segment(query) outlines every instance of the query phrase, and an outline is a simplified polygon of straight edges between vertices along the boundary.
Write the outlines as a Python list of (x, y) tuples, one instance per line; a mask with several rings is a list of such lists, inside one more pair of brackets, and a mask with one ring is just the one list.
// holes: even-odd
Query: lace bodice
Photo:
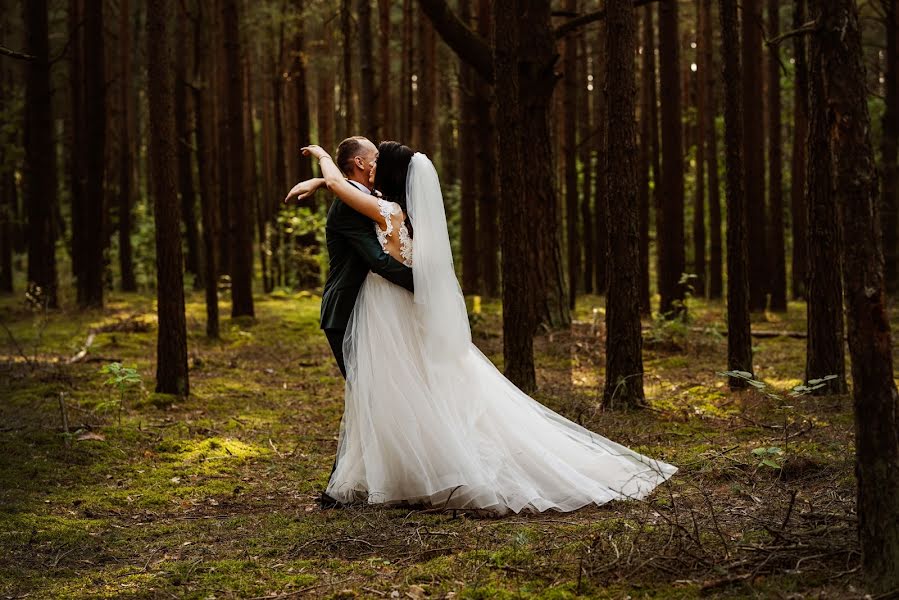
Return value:
[(375, 228), (378, 240), (385, 251), (393, 255), (398, 251), (402, 264), (412, 268), (413, 256), (413, 250), (412, 239), (409, 234), (401, 207), (397, 203), (379, 198), (378, 203), (381, 215), (386, 219), (386, 231), (375, 222)]

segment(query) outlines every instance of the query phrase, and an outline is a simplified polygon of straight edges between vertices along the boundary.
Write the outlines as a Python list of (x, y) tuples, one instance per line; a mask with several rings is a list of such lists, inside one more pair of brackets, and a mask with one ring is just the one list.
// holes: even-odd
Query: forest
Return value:
[[(891, 332), (899, 317), (899, 7), (896, 0), (34, 0), (0, 0), (0, 549), (0, 594), (8, 598), (825, 598), (898, 598), (899, 587), (899, 400), (894, 376)], [(323, 173), (300, 149), (314, 143), (334, 155), (341, 140), (356, 135), (400, 142), (432, 159), (440, 177), (455, 271), (465, 297), (473, 344), (516, 386), (570, 421), (680, 469), (647, 499), (507, 516), (435, 506), (362, 504), (327, 510), (317, 502), (338, 448), (346, 385), (318, 323), (329, 263), (326, 223), (333, 196), (324, 190), (301, 202), (284, 202), (290, 187)]]

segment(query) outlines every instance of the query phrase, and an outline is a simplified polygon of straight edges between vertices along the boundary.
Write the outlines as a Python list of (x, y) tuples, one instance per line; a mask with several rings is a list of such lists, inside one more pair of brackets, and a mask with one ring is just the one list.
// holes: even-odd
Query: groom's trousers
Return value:
[[(325, 329), (324, 331), (341, 373), (345, 380), (346, 376), (346, 370), (343, 351), (343, 342), (346, 331), (343, 329)], [(336, 455), (332, 466), (331, 475), (336, 468), (337, 460)]]
[(324, 331), (332, 351), (341, 373), (345, 380), (346, 376), (346, 370), (343, 351), (343, 342), (346, 331), (345, 329), (325, 329)]

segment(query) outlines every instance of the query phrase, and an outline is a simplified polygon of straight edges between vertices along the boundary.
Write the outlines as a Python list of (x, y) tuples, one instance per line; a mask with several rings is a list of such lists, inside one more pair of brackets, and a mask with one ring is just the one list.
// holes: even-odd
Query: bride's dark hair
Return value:
[(406, 181), (409, 165), (414, 152), (408, 147), (396, 141), (382, 141), (378, 147), (377, 168), (375, 174), (374, 188), (382, 194), (383, 198), (397, 203), (401, 208), (405, 216), (405, 221), (410, 237), (414, 236), (413, 228), (408, 214), (406, 198)]
[(382, 141), (378, 146), (377, 169), (375, 175), (374, 188), (380, 192), (384, 198), (397, 203), (406, 213), (406, 178), (409, 165), (414, 152), (410, 148), (395, 141)]

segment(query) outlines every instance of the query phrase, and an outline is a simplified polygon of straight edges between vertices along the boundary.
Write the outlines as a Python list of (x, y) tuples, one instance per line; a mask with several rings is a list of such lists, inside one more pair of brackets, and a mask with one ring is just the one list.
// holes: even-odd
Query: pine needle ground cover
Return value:
[[(541, 335), (536, 345), (540, 402), (602, 435), (680, 467), (679, 473), (645, 502), (615, 503), (574, 512), (504, 517), (441, 509), (360, 507), (321, 511), (313, 501), (328, 481), (342, 409), (343, 384), (317, 321), (320, 300), (309, 294), (257, 296), (257, 319), (224, 321), (221, 341), (205, 340), (202, 295), (188, 296), (191, 397), (184, 399), (153, 393), (156, 330), (154, 302), (146, 296), (114, 294), (102, 312), (42, 312), (14, 296), (0, 300), (0, 319), (5, 326), (0, 351), (0, 596), (11, 598), (755, 598), (862, 598), (855, 533), (852, 414), (849, 397), (790, 397), (789, 390), (801, 382), (805, 362), (804, 304), (791, 304), (786, 314), (758, 316), (752, 328), (785, 335), (755, 338), (756, 377), (768, 387), (731, 394), (722, 375), (726, 346), (723, 305), (691, 300), (688, 323), (644, 322), (647, 410), (627, 413), (602, 412), (598, 407), (603, 373), (604, 312), (600, 297), (580, 297), (572, 330)], [(499, 306), (487, 301), (473, 320), (475, 343), (498, 365), (503, 360)]]

